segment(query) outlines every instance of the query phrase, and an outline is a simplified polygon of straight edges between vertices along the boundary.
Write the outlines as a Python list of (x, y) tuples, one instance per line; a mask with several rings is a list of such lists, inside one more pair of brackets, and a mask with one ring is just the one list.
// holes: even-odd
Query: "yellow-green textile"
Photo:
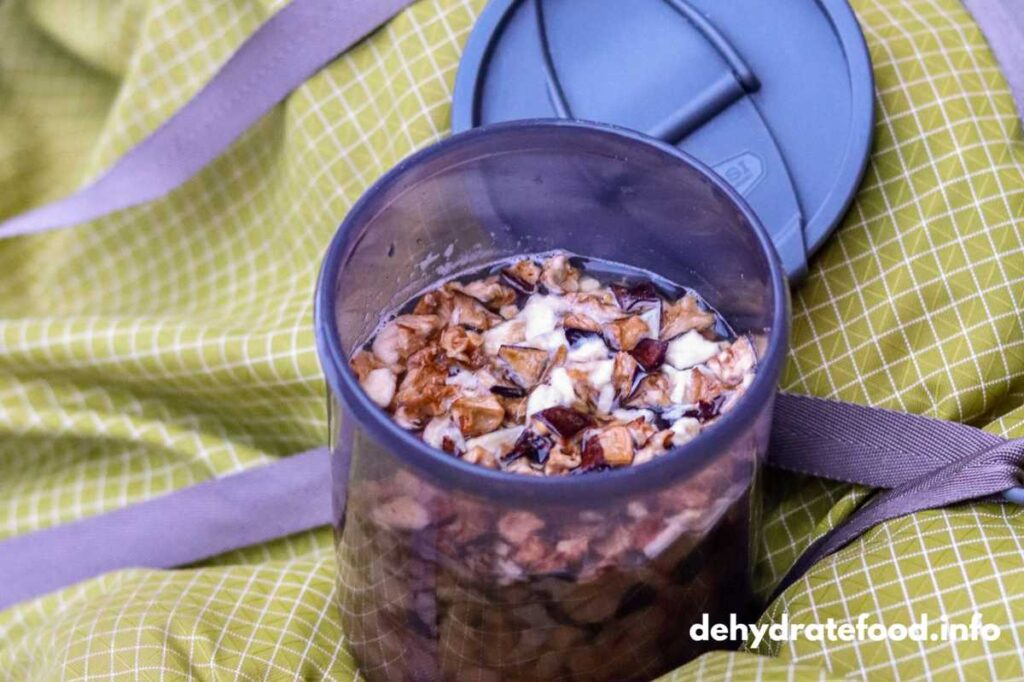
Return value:
[[(325, 439), (323, 389), (311, 331), (312, 290), (320, 256), (342, 215), (367, 185), (405, 155), (447, 134), (449, 101), (460, 50), (484, 0), (423, 0), (305, 84), (211, 167), (167, 199), (68, 231), (0, 243), (0, 539), (91, 515), (316, 445)], [(1007, 87), (976, 25), (957, 0), (854, 0), (876, 68), (878, 119), (872, 164), (846, 222), (812, 264), (811, 273), (794, 298), (793, 354), (783, 384), (791, 390), (967, 421), (1005, 435), (1024, 436), (1024, 142)], [(232, 554), (190, 570), (120, 572), (0, 613), (0, 680), (349, 680), (356, 676), (331, 600), (334, 573), (329, 533), (318, 531)], [(181, 105), (283, 0), (7, 0), (0, 4), (0, 216), (64, 194), (100, 171)], [(707, 655), (673, 674), (676, 679), (1020, 679), (1024, 671), (1024, 509), (986, 504), (925, 513), (879, 526), (796, 582), (763, 618), (809, 623), (867, 614), (873, 622), (908, 623), (920, 613), (964, 622), (975, 612), (1004, 629), (997, 642), (796, 642), (752, 652)], [(773, 473), (756, 574), (765, 592), (805, 545), (863, 501), (866, 491)]]

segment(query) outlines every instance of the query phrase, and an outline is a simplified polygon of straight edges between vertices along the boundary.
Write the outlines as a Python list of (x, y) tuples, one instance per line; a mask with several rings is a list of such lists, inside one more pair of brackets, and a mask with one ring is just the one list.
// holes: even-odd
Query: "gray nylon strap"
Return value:
[(74, 194), (0, 223), (0, 238), (34, 234), (75, 225), (162, 197), (188, 180), (222, 153), (237, 138), (304, 81), (414, 0), (292, 0), (251, 35), (220, 69), (212, 80), (176, 113), (93, 182)]
[[(115, 511), (0, 542), (0, 609), (109, 571), (134, 567), (168, 568), (189, 564), (228, 551), (331, 523), (330, 459), (325, 447), (236, 474), (196, 485)], [(991, 496), (1015, 486), (1024, 460), (1024, 440), (1008, 441), (966, 425), (832, 401), (782, 394), (777, 400), (768, 464), (793, 471), (887, 489), (804, 552), (779, 586), (779, 592), (819, 560), (850, 543), (877, 523), (918, 511)]]
[(20, 536), (0, 542), (0, 610), (111, 571), (139, 567), (166, 569), (191, 564), (232, 550), (280, 538), (331, 523), (331, 479), (327, 448), (319, 448), (238, 473), (191, 486), (156, 498), (99, 515)]
[(776, 589), (776, 596), (821, 559), (842, 548), (879, 523), (916, 512), (966, 501), (992, 497), (1019, 485), (1024, 464), (1024, 439), (1009, 441), (967, 425), (852, 404), (784, 394), (777, 401), (768, 460), (774, 467), (884, 489), (854, 514), (805, 550)]

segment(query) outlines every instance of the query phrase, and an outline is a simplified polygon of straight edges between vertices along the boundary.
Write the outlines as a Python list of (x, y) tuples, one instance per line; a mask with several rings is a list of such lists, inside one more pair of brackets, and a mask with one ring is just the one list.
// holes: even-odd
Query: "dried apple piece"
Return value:
[(456, 424), (463, 435), (467, 437), (479, 436), (495, 430), (501, 427), (504, 417), (504, 409), (499, 400), (493, 395), (485, 395), (483, 396), (464, 396), (457, 399), (452, 405), (451, 411)]
[(721, 351), (707, 362), (708, 368), (726, 385), (732, 387), (736, 386), (742, 382), (744, 378), (752, 372), (756, 359), (752, 345), (747, 337), (740, 337), (730, 345)]
[(453, 324), (463, 325), (476, 330), (485, 331), (503, 322), (500, 316), (488, 310), (485, 306), (475, 299), (462, 293), (453, 293), (453, 306), (450, 321)]
[(449, 358), (456, 360), (473, 368), (479, 368), (483, 362), (482, 352), (483, 336), (479, 333), (465, 328), (460, 325), (447, 325), (440, 336), (439, 344)]
[(690, 403), (697, 403), (703, 401), (708, 402), (715, 399), (722, 394), (724, 388), (719, 380), (714, 376), (707, 372), (702, 371), (698, 368), (695, 368), (690, 371), (690, 378), (686, 393), (686, 400)]
[(520, 386), (526, 389), (531, 389), (540, 382), (548, 363), (548, 352), (538, 348), (507, 345), (502, 345), (498, 351), (498, 355), (510, 371), (512, 379)]
[(612, 384), (617, 394), (620, 398), (624, 398), (630, 394), (633, 388), (634, 379), (638, 366), (638, 362), (628, 353), (620, 352), (615, 355), (612, 376)]
[(527, 293), (532, 293), (535, 289), (541, 275), (541, 268), (531, 260), (525, 259), (517, 262), (511, 266), (503, 269), (501, 274), (514, 286)]
[(616, 350), (629, 351), (633, 350), (642, 338), (649, 334), (649, 327), (643, 320), (636, 316), (629, 316), (605, 324), (603, 328), (605, 337), (611, 347)]
[(709, 311), (702, 309), (696, 298), (692, 294), (687, 294), (673, 303), (666, 302), (662, 304), (662, 312), (660, 336), (661, 340), (668, 340), (691, 330), (703, 330), (712, 327), (715, 321), (715, 315)]
[(457, 285), (457, 290), (477, 300), (493, 311), (498, 312), (504, 307), (514, 302), (517, 297), (516, 292), (511, 288), (498, 282), (498, 277), (494, 276), (481, 280), (476, 280)]
[(565, 293), (578, 291), (580, 274), (579, 270), (571, 265), (567, 256), (563, 254), (557, 254), (545, 260), (540, 277), (540, 282), (546, 286), (549, 291), (556, 293)]
[(609, 466), (615, 467), (626, 466), (632, 463), (634, 454), (634, 446), (632, 434), (626, 426), (617, 425), (601, 430), (596, 437), (601, 449), (603, 460)]
[(636, 388), (626, 401), (627, 407), (663, 407), (671, 404), (669, 380), (663, 374), (657, 373), (645, 376), (639, 383)]
[(383, 327), (374, 339), (371, 345), (372, 352), (383, 363), (390, 366), (398, 366), (415, 353), (426, 346), (436, 330), (440, 328), (441, 320), (437, 315), (400, 315)]
[[(594, 334), (601, 334), (601, 325), (591, 318), (582, 313), (570, 312), (563, 319), (563, 325), (566, 330), (567, 338), (571, 330), (582, 333), (590, 332)], [(569, 344), (573, 344), (572, 339)]]

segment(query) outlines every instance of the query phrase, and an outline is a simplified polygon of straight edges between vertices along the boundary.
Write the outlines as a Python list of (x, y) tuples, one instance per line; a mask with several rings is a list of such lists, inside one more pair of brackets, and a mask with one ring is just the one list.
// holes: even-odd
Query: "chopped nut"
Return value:
[(501, 536), (508, 542), (513, 545), (521, 543), (536, 532), (545, 526), (545, 522), (539, 517), (529, 511), (512, 511), (504, 514), (498, 523), (498, 530)]
[(635, 447), (642, 447), (654, 435), (659, 431), (653, 424), (643, 417), (639, 417), (625, 424), (631, 435)]
[(563, 325), (566, 330), (571, 330), (571, 329), (597, 333), (601, 333), (601, 326), (593, 319), (583, 314), (572, 312), (563, 317)]
[(448, 373), (443, 353), (436, 345), (420, 350), (409, 359), (409, 369), (399, 385), (395, 398), (396, 416), (405, 428), (418, 428), (429, 418), (442, 414), (445, 400), (451, 396), (456, 389), (446, 384)]
[(491, 395), (476, 397), (465, 396), (458, 399), (452, 404), (452, 414), (458, 427), (462, 434), (469, 437), (478, 436), (493, 431), (501, 426), (504, 418), (504, 408), (495, 396)]
[(512, 379), (523, 388), (531, 389), (538, 384), (548, 363), (548, 352), (537, 348), (506, 345), (502, 345), (498, 351), (498, 355), (506, 364), (511, 371)]
[(580, 274), (579, 270), (572, 266), (566, 256), (562, 254), (558, 254), (545, 260), (542, 269), (540, 280), (550, 291), (557, 293), (576, 292), (579, 287), (579, 280)]
[(362, 383), (368, 374), (374, 370), (384, 366), (374, 355), (364, 350), (360, 350), (350, 359), (350, 365), (358, 380)]
[(549, 451), (548, 457), (545, 467), (545, 474), (562, 474), (577, 468), (581, 463), (581, 457), (579, 452), (570, 446), (564, 446), (560, 444), (555, 444)]
[(361, 386), (373, 402), (381, 408), (387, 408), (396, 393), (396, 376), (388, 367), (380, 367), (369, 372), (360, 382)]
[(721, 395), (723, 387), (720, 381), (715, 377), (709, 373), (701, 371), (698, 367), (691, 370), (689, 385), (686, 398), (688, 403), (698, 403), (702, 401), (709, 402)]
[(541, 275), (541, 268), (535, 264), (532, 260), (525, 259), (517, 262), (510, 267), (504, 269), (502, 273), (509, 281), (522, 290), (528, 293), (532, 293), (536, 287)]
[(410, 531), (421, 530), (429, 524), (429, 516), (426, 509), (411, 497), (405, 496), (400, 496), (381, 504), (373, 509), (372, 516), (377, 523), (393, 528)]
[(687, 294), (672, 304), (667, 302), (662, 305), (662, 314), (660, 339), (669, 340), (690, 330), (701, 330), (709, 328), (714, 324), (715, 319), (714, 314), (701, 308), (696, 298), (692, 294)]
[(455, 293), (453, 297), (453, 307), (451, 315), (451, 323), (464, 325), (477, 330), (487, 330), (503, 321), (501, 317), (491, 312), (478, 301), (471, 297), (461, 293)]
[(521, 398), (498, 397), (505, 411), (504, 426), (511, 426), (524, 423), (526, 417), (526, 413), (527, 401), (525, 397)]
[(411, 331), (424, 338), (429, 339), (443, 325), (443, 321), (439, 316), (430, 314), (425, 315), (409, 314), (397, 316), (392, 322)]
[(632, 390), (634, 377), (638, 366), (638, 364), (632, 356), (624, 352), (618, 352), (614, 359), (612, 378), (612, 383), (618, 396), (623, 397), (628, 396)]
[(640, 340), (650, 332), (649, 327), (638, 316), (629, 316), (604, 324), (604, 334), (610, 346), (616, 350), (629, 351), (633, 350)]
[(475, 280), (465, 284), (458, 285), (458, 290), (482, 303), (488, 308), (494, 311), (499, 311), (502, 307), (513, 303), (516, 299), (516, 294), (514, 290), (500, 283), (496, 276), (480, 280)]
[(668, 380), (663, 374), (657, 373), (648, 375), (642, 379), (632, 394), (626, 401), (627, 407), (657, 407), (670, 405), (669, 384)]
[(399, 365), (412, 355), (427, 345), (429, 338), (439, 326), (440, 318), (433, 315), (403, 315), (397, 317), (382, 328), (374, 339), (371, 346), (374, 355), (386, 365), (393, 366)]
[(633, 461), (634, 451), (633, 438), (629, 429), (624, 426), (615, 426), (602, 430), (597, 436), (605, 463), (613, 467), (630, 465)]
[(584, 293), (570, 293), (565, 295), (565, 299), (570, 306), (574, 314), (578, 316), (585, 316), (600, 325), (624, 317), (623, 312), (614, 301), (614, 297), (608, 292), (595, 291)]
[(747, 337), (741, 337), (708, 361), (707, 366), (724, 384), (731, 387), (739, 384), (753, 370), (756, 360), (752, 346)]
[(483, 336), (477, 332), (468, 330), (459, 325), (447, 325), (442, 333), (439, 342), (441, 347), (448, 357), (475, 368), (480, 366), (483, 361), (481, 350), (483, 343)]
[(446, 287), (425, 293), (419, 300), (414, 308), (414, 314), (433, 314), (438, 316), (445, 323), (449, 322), (454, 304), (452, 293)]

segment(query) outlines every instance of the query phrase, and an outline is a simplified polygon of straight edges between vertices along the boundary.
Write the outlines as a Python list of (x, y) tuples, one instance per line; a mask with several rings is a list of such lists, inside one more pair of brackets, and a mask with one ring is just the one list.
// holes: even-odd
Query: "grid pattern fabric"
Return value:
[[(462, 46), (484, 0), (422, 0), (308, 81), (201, 174), (167, 198), (71, 230), (0, 243), (0, 539), (84, 517), (315, 446), (325, 437), (323, 390), (311, 329), (312, 293), (320, 256), (341, 217), (370, 182), (408, 154), (448, 134), (451, 88)], [(974, 423), (1006, 436), (1024, 436), (1024, 138), (1006, 85), (977, 27), (957, 0), (854, 0), (875, 66), (878, 116), (872, 163), (846, 221), (818, 256), (794, 299), (793, 349), (782, 383), (787, 389)], [(357, 677), (333, 599), (336, 565), (329, 531), (319, 530), (240, 551), (182, 571), (120, 571), (0, 613), (0, 680), (352, 679)], [(9, 215), (62, 194), (98, 173), (179, 107), (283, 0), (10, 0), (0, 4), (0, 215)], [(904, 622), (921, 613), (961, 620), (975, 611), (1004, 628), (997, 642), (796, 643), (704, 656), (672, 674), (674, 679), (1011, 679), (1024, 677), (1024, 512), (1011, 506), (965, 505), (888, 522), (815, 567), (765, 612), (761, 621), (814, 622), (866, 613), (874, 622)], [(802, 548), (857, 507), (868, 491), (772, 472), (756, 568), (758, 589), (767, 593)]]

